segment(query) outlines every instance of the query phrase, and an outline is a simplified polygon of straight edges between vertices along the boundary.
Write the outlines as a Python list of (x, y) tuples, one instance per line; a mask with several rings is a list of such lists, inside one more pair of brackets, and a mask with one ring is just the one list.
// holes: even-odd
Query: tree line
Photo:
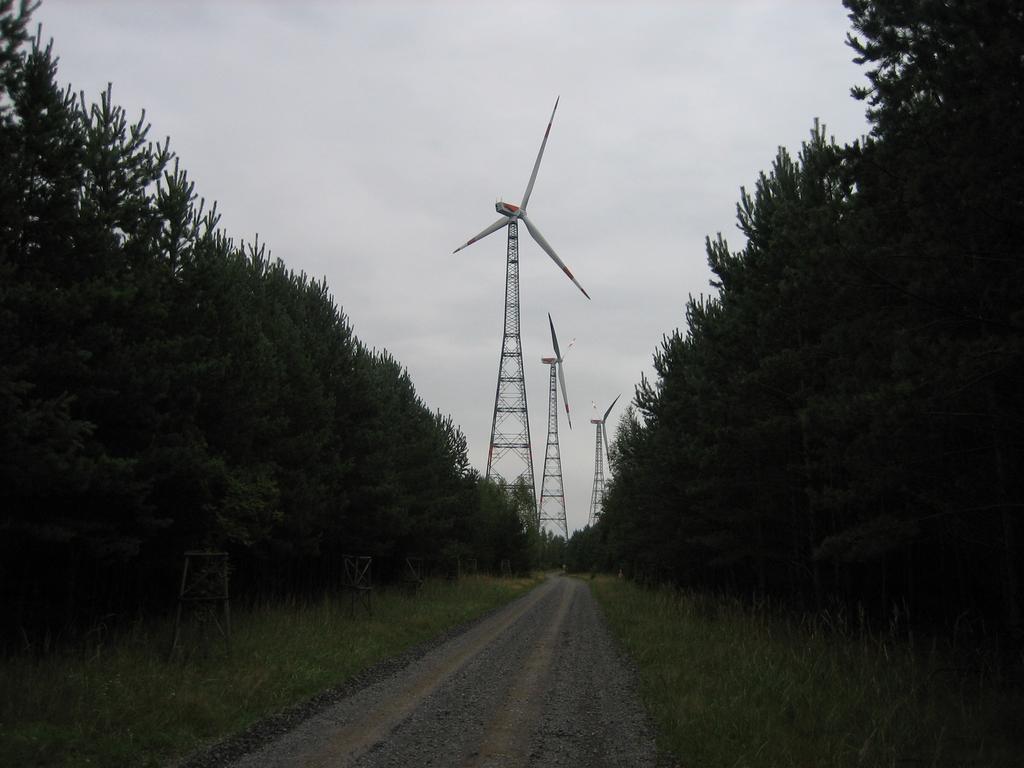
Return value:
[(144, 114), (133, 121), (106, 90), (95, 103), (59, 84), (53, 46), (26, 32), (32, 9), (28, 1), (0, 0), (0, 490), (0, 582), (5, 610), (0, 619), (2, 645), (33, 645), (39, 636), (86, 627), (99, 619), (164, 608), (174, 600), (185, 549), (224, 549), (232, 555), (234, 590), (244, 594), (295, 594), (339, 583), (344, 553), (373, 554), (385, 578), (411, 554), (439, 562), (472, 555), (485, 570), (508, 558), (519, 571), (531, 565), (537, 542), (514, 495), (480, 479), (467, 460), (465, 437), (450, 418), (432, 410), (420, 399), (406, 370), (391, 355), (360, 342), (325, 282), (291, 270), (257, 241), (236, 243), (219, 228), (215, 206), (207, 206), (167, 142), (151, 141)]
[(853, 28), (847, 42), (868, 79), (853, 95), (866, 103), (870, 134), (840, 146), (817, 124), (795, 158), (783, 148), (736, 205), (743, 245), (734, 250), (720, 234), (705, 243), (715, 292), (685, 302), (686, 327), (666, 335), (654, 355), (655, 378), (640, 381), (632, 407), (620, 422), (612, 453), (614, 472), (600, 522), (568, 542), (576, 566), (621, 569), (642, 579), (773, 596), (813, 609), (837, 604), (963, 633), (995, 632), (1021, 638), (1021, 514), (1024, 509), (1024, 173), (1024, 58), (1024, 7), (1019, 1), (951, 2), (944, 0), (844, 0)]

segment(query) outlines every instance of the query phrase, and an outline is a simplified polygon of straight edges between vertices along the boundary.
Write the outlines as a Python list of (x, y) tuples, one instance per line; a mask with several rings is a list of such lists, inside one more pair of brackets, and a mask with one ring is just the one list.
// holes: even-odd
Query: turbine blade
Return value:
[(589, 295), (577, 281), (568, 268), (551, 247), (540, 232), (523, 213), (520, 217), (526, 226), (529, 232), (534, 239), (549, 256), (562, 270), (583, 294), (589, 299)]
[(615, 399), (609, 407), (605, 413), (602, 419), (602, 425), (608, 417), (616, 402), (621, 397), (620, 393)]
[(557, 366), (558, 377), (563, 397), (563, 401), (567, 416), (569, 427), (571, 430), (571, 418), (568, 401), (565, 382), (564, 379), (564, 370), (561, 362), (559, 359)]
[(602, 432), (604, 441), (606, 464), (610, 471), (610, 457), (609, 444), (608, 437), (604, 422), (602, 422), (601, 427)]
[(532, 192), (546, 144), (553, 120), (555, 112), (557, 109), (559, 97), (558, 96), (541, 144), (540, 149), (533, 168), (532, 173), (520, 205), (520, 208), (525, 211)]
[(571, 350), (575, 344), (575, 337), (573, 337), (567, 346), (566, 353), (562, 355), (561, 359), (564, 361), (564, 359), (568, 354)]
[(488, 227), (465, 243), (454, 250), (453, 253), (456, 253), (477, 241), (505, 226), (509, 223), (510, 219), (503, 216), (502, 218)]
[(550, 313), (548, 313), (549, 323), (555, 356), (556, 360), (560, 363), (562, 359), (552, 319)]

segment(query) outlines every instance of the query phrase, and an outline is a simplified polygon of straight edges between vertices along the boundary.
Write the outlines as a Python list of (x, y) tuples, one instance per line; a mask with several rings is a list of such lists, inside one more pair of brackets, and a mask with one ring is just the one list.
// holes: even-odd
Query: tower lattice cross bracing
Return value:
[(516, 220), (508, 222), (508, 240), (503, 340), (498, 373), (486, 476), (509, 489), (522, 480), (528, 490), (531, 499), (536, 499), (536, 495), (520, 332), (518, 229)]
[(557, 374), (557, 361), (553, 360), (549, 364), (550, 369), (549, 382), (549, 403), (547, 440), (539, 506), (539, 524), (541, 528), (546, 527), (568, 540), (568, 533), (558, 435)]
[(595, 473), (590, 507), (588, 524), (592, 526), (596, 523), (602, 513), (605, 484), (603, 461), (602, 428), (604, 423), (596, 419), (591, 421), (596, 425), (595, 461)]
[(606, 427), (607, 420), (611, 412), (621, 395), (618, 395), (612, 402), (601, 418), (590, 419), (596, 426), (595, 459), (595, 471), (589, 518), (589, 524), (593, 525), (602, 514), (605, 490), (604, 460), (608, 453), (609, 444)]

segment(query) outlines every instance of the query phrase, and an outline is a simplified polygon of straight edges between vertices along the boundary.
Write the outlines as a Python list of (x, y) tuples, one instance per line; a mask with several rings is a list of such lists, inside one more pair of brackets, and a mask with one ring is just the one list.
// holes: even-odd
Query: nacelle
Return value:
[(495, 207), (497, 212), (506, 216), (514, 218), (518, 217), (520, 213), (520, 207), (513, 204), (501, 201), (497, 201)]

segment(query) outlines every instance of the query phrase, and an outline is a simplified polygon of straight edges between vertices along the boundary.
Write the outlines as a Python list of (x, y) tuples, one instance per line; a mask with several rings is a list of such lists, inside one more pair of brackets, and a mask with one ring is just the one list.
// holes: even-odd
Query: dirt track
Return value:
[(556, 576), (513, 603), (410, 663), (311, 717), (272, 742), (230, 764), (239, 768), (278, 766), (560, 766), (654, 766), (656, 758), (652, 732), (636, 696), (633, 679), (614, 646), (586, 583)]

